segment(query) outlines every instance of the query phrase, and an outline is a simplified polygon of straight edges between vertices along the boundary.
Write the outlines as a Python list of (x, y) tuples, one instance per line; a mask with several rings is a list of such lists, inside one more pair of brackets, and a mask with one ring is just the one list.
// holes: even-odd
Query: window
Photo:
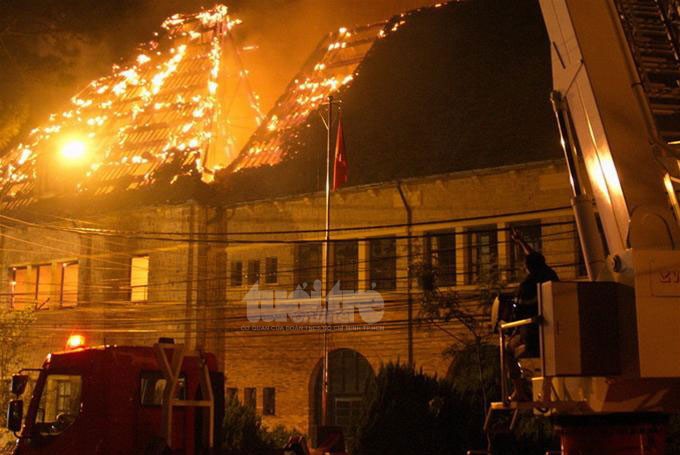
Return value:
[(131, 258), (130, 286), (131, 290), (131, 302), (146, 302), (148, 298), (149, 268), (149, 256), (140, 256)]
[[(530, 246), (536, 251), (540, 252), (542, 250), (541, 231), (540, 220), (518, 223), (511, 224), (510, 228), (516, 230), (527, 243)], [(525, 255), (523, 250), (520, 245), (514, 242), (510, 238), (508, 247), (509, 259), (508, 281), (517, 281), (521, 279), (525, 273), (524, 270), (524, 261)]]
[(331, 287), (335, 286), (339, 281), (341, 290), (357, 290), (358, 278), (358, 241), (354, 240), (335, 242), (331, 245), (331, 249), (333, 256), (333, 278)]
[(495, 279), (493, 274), (497, 273), (497, 233), (495, 225), (488, 225), (479, 227), (469, 230), (466, 237), (467, 263), (466, 284), (475, 284)]
[(247, 281), (249, 285), (253, 285), (258, 283), (259, 279), (260, 271), (260, 260), (248, 260), (248, 266)]
[(275, 402), (275, 388), (271, 387), (264, 387), (263, 390), (263, 415), (276, 415)]
[(295, 276), (295, 287), (299, 286), (308, 290), (312, 288), (314, 281), (322, 279), (322, 247), (321, 243), (308, 243), (298, 245), (296, 249), (294, 278)]
[[(144, 371), (141, 373), (140, 384), (140, 404), (146, 406), (159, 406), (163, 404), (163, 396), (167, 381), (160, 371)], [(184, 399), (186, 394), (186, 379), (183, 375), (179, 377), (176, 392), (176, 398), (180, 399)]]
[[(81, 398), (81, 385), (82, 381), (80, 375), (72, 375), (50, 374), (46, 379), (40, 400), (36, 422), (39, 424), (52, 424), (57, 422), (57, 416), (64, 415), (72, 423), (80, 412)], [(47, 425), (42, 425), (39, 427), (47, 429)]]
[(252, 409), (256, 409), (257, 400), (256, 399), (256, 388), (244, 388), (244, 405)]
[(23, 309), (35, 304), (34, 303), (35, 291), (35, 280), (29, 283), (29, 271), (28, 267), (15, 267), (10, 270), (11, 280), (11, 292), (12, 308), (17, 309)]
[(37, 265), (20, 267), (13, 267), (10, 272), (11, 284), (12, 307), (15, 309), (22, 309), (30, 307), (41, 308), (50, 302), (53, 292), (52, 268), (50, 264), (41, 264)]
[(396, 289), (396, 239), (392, 238), (369, 239), (369, 280), (371, 287), (375, 284), (375, 290), (392, 290)]
[(277, 257), (267, 257), (265, 260), (265, 283), (270, 284), (277, 283), (278, 279), (277, 273), (278, 271), (278, 261)]
[(232, 261), (231, 264), (230, 278), (230, 282), (232, 286), (241, 286), (243, 282), (243, 265), (241, 261)]
[(334, 424), (346, 428), (356, 427), (358, 421), (359, 422), (365, 407), (364, 402), (365, 400), (361, 397), (336, 397), (335, 400)]
[(77, 305), (78, 299), (78, 286), (79, 266), (78, 262), (61, 263), (60, 298), (60, 307), (72, 307)]
[(456, 286), (456, 264), (455, 233), (436, 232), (438, 233), (428, 233), (425, 237), (425, 261), (432, 269), (436, 276), (436, 281), (439, 286)]
[(227, 403), (229, 403), (234, 400), (238, 400), (238, 388), (229, 387), (226, 389), (226, 393)]
[(36, 293), (36, 297), (38, 308), (42, 307), (49, 302), (52, 292), (52, 270), (50, 264), (41, 264), (36, 266), (35, 265), (37, 280)]

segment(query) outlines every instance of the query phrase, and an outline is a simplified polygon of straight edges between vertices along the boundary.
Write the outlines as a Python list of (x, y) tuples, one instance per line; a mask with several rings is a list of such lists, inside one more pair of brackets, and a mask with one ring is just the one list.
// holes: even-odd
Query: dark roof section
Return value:
[[(383, 39), (377, 39), (355, 71), (353, 80), (338, 91), (336, 97), (342, 100), (342, 112), (349, 167), (349, 186), (404, 178), (560, 158), (559, 142), (549, 102), (551, 83), (549, 43), (537, 0), (466, 0), (421, 9), (395, 17), (385, 26)], [(295, 139), (281, 144), (279, 164), (224, 173), (220, 176), (228, 200), (237, 201), (320, 189), (325, 149), (325, 129), (317, 109), (310, 112), (306, 120), (287, 136)], [(266, 129), (271, 113), (251, 141), (265, 141), (271, 132)], [(247, 146), (240, 155), (249, 153)], [(272, 112), (280, 116), (276, 106)]]

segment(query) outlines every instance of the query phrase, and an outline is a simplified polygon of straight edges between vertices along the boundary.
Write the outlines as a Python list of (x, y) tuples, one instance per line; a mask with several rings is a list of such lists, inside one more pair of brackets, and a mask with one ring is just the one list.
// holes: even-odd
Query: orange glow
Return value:
[[(211, 140), (209, 132), (219, 108), (218, 87), (224, 40), (231, 39), (226, 33), (241, 21), (230, 17), (225, 6), (220, 5), (196, 14), (176, 14), (163, 24), (164, 32), (155, 34), (156, 39), (140, 45), (140, 52), (124, 65), (114, 65), (112, 74), (96, 79), (71, 99), (71, 105), (63, 111), (51, 115), (45, 125), (31, 130), (24, 141), (0, 159), (0, 186), (11, 187), (6, 193), (12, 199), (18, 194), (31, 194), (30, 188), (35, 185), (37, 158), (44, 153), (55, 153), (61, 163), (69, 166), (87, 164), (74, 186), (78, 192), (91, 191), (112, 176), (118, 176), (122, 166), (143, 164), (127, 170), (138, 180), (134, 184), (154, 182), (153, 173), (167, 158), (168, 150), (199, 150), (205, 154)], [(259, 124), (263, 116), (255, 94), (249, 99), (253, 112), (252, 124)], [(205, 157), (197, 153), (193, 168), (203, 170)], [(190, 90), (183, 81), (187, 72), (195, 81)], [(78, 131), (78, 137), (58, 137), (66, 131)], [(230, 129), (224, 132), (227, 144), (234, 142)], [(247, 70), (242, 68), (241, 77), (247, 77)], [(26, 201), (18, 199), (12, 204)]]
[(69, 337), (66, 344), (67, 349), (75, 349), (79, 348), (84, 347), (85, 343), (85, 339), (84, 336), (77, 334), (69, 336)]
[(61, 156), (65, 159), (72, 162), (81, 160), (85, 157), (87, 149), (86, 143), (79, 139), (71, 139), (64, 143), (61, 149)]

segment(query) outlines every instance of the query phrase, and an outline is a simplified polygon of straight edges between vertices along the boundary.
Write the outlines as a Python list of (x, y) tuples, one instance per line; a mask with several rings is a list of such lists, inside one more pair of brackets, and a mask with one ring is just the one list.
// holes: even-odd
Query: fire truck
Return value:
[(562, 454), (664, 454), (666, 414), (680, 411), (680, 213), (677, 197), (680, 179), (680, 3), (676, 0), (539, 0), (550, 41), (553, 79), (552, 101), (573, 191), (572, 204), (589, 278), (588, 282), (553, 282), (540, 285), (537, 317), (500, 324), (500, 344), (502, 352), (507, 332), (527, 324), (540, 325), (540, 364), (532, 381), (531, 401), (511, 401), (503, 390), (503, 402), (493, 403), (487, 416), (487, 425), (495, 412), (511, 412), (514, 422), (518, 412), (523, 409), (553, 416), (560, 435)]
[(152, 346), (113, 346), (85, 347), (83, 336), (73, 336), (68, 339), (67, 350), (49, 354), (40, 369), (35, 370), (38, 374), (24, 419), (22, 395), (29, 380), (28, 371), (24, 370), (12, 378), (11, 390), (17, 397), (10, 402), (8, 410), (8, 428), (18, 436), (13, 454), (122, 454), (143, 453), (152, 454), (171, 453), (198, 454), (211, 452), (224, 416), (224, 375), (218, 371), (215, 355), (209, 353), (188, 351), (183, 345), (164, 338)]

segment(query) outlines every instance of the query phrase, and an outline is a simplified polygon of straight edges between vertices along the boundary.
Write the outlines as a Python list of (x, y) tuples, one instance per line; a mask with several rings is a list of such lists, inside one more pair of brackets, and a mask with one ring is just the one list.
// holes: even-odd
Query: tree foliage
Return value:
[[(485, 415), (491, 401), (500, 401), (500, 372), (499, 349), (495, 342), (496, 335), (489, 321), (490, 308), (494, 299), (506, 291), (507, 283), (502, 281), (497, 264), (479, 275), (475, 290), (461, 291), (440, 287), (436, 269), (425, 263), (415, 264), (415, 276), (419, 277), (423, 291), (421, 299), (421, 317), (433, 323), (456, 321), (463, 330), (446, 330), (451, 336), (451, 344), (445, 352), (454, 362), (447, 379), (455, 399), (449, 399), (449, 403), (456, 403), (453, 414), (441, 414), (447, 421), (444, 425), (456, 425), (464, 430), (464, 436), (456, 440), (448, 440), (449, 453), (462, 453), (462, 446), (467, 444), (467, 448), (481, 448), (490, 447), (495, 453), (514, 454), (543, 453), (556, 443), (548, 419), (534, 416), (529, 413), (521, 415), (514, 434), (507, 433), (507, 421), (500, 421), (489, 435), (482, 434)], [(466, 416), (460, 421), (454, 422), (453, 416), (462, 415)], [(498, 262), (492, 259), (491, 264)]]
[(272, 449), (282, 448), (291, 436), (301, 434), (295, 430), (290, 431), (282, 426), (277, 426), (270, 430), (263, 426), (261, 418), (252, 407), (241, 404), (238, 399), (234, 398), (226, 402), (225, 416), (223, 424), (223, 430), (224, 438), (221, 447), (229, 452), (228, 453), (253, 455), (266, 454)]
[[(24, 358), (22, 354), (30, 352), (31, 339), (29, 335), (29, 328), (35, 319), (35, 312), (32, 308), (23, 310), (4, 310), (0, 311), (0, 379), (5, 384), (23, 365)], [(11, 397), (7, 386), (0, 388), (0, 404), (3, 410), (7, 408), (7, 404)], [(5, 416), (3, 411), (0, 423), (4, 429)]]
[[(465, 374), (477, 361), (475, 355), (461, 355), (454, 371), (464, 373), (460, 376), (453, 375), (451, 379), (439, 379), (404, 365), (390, 363), (382, 367), (377, 377), (377, 386), (368, 399), (367, 412), (363, 415), (354, 440), (353, 455), (376, 455), (388, 453), (431, 455), (465, 454), (468, 450), (487, 448), (487, 436), (483, 431), (484, 411), (480, 404), (481, 394), (476, 381), (469, 381)], [(520, 418), (516, 434), (505, 433), (493, 436), (492, 445), (493, 453), (504, 454), (542, 454), (555, 444), (551, 429), (546, 419), (525, 415)], [(490, 390), (498, 390), (497, 380), (489, 376), (491, 383), (484, 385)], [(491, 356), (493, 346), (484, 345), (483, 351)]]
[(377, 386), (374, 393), (369, 397), (369, 405), (356, 434), (354, 454), (367, 455), (390, 453), (435, 455), (454, 454), (465, 454), (468, 449), (485, 446), (481, 424), (481, 412), (475, 401), (458, 392), (453, 382), (428, 375), (404, 365), (390, 363), (382, 367), (377, 378)]

